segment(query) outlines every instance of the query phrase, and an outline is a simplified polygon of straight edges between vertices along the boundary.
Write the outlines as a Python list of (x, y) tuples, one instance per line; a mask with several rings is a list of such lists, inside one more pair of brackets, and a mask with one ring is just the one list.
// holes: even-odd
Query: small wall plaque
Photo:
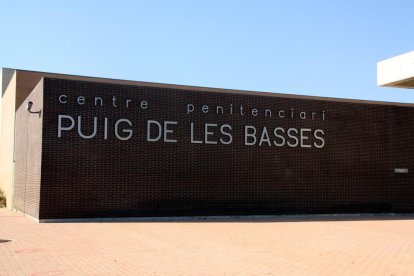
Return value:
[(408, 169), (406, 168), (394, 168), (394, 173), (408, 173)]

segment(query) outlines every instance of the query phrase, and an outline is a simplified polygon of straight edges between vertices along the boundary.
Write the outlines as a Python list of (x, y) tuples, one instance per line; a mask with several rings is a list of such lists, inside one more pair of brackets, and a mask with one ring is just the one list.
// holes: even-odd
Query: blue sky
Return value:
[(0, 1), (1, 40), (0, 45), (0, 66), (23, 69), (92, 76), (190, 85), (333, 97), (404, 102), (414, 103), (414, 90), (383, 88), (376, 87), (376, 62), (414, 49), (414, 1), (353, 1), (242, 1), (84, 1)]

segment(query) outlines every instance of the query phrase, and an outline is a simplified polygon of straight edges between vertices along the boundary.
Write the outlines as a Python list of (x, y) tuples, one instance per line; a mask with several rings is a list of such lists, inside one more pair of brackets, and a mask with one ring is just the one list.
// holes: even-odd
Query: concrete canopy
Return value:
[(412, 51), (407, 53), (394, 57), (381, 61), (377, 63), (377, 85), (380, 86), (402, 88), (414, 88), (414, 51)]

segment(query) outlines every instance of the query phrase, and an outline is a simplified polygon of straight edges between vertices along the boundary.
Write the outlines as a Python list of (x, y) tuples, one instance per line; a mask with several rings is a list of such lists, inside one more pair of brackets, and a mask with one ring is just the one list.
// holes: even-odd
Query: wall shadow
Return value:
[(269, 223), (300, 222), (309, 222), (352, 221), (375, 221), (398, 220), (414, 220), (414, 213), (394, 214), (385, 214), (323, 214), (301, 215), (274, 215), (252, 216), (221, 216), (169, 217), (141, 217), (109, 218), (93, 218), (71, 219), (60, 219), (40, 220), (41, 223), (135, 223), (139, 222), (144, 223)]
[(8, 240), (0, 239), (0, 243), (5, 243), (10, 242), (13, 240)]

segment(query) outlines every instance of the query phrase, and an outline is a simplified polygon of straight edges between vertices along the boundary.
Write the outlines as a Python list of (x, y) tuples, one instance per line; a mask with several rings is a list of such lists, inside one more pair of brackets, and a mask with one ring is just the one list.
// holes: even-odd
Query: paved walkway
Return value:
[(160, 222), (96, 223), (62, 223), (40, 224), (5, 209), (0, 209), (0, 275), (197, 275), (414, 275), (414, 219), (379, 217), (375, 220), (299, 221), (290, 220), (245, 222)]

